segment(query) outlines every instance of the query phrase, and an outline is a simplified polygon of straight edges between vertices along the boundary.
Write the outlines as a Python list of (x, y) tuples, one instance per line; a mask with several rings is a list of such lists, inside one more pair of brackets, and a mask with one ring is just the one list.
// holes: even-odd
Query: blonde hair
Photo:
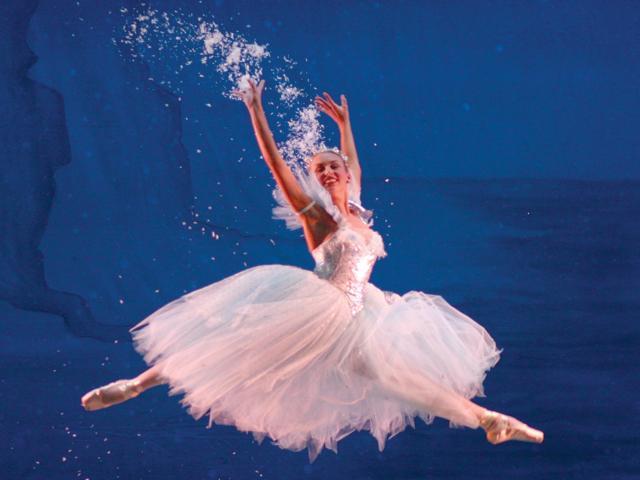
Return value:
[(351, 173), (348, 164), (348, 157), (338, 149), (334, 147), (335, 148), (326, 148), (322, 150), (317, 151), (310, 157), (306, 161), (307, 169), (309, 168), (311, 163), (312, 159), (319, 155), (323, 153), (330, 153), (334, 154), (338, 156), (342, 159), (344, 165), (348, 172)]

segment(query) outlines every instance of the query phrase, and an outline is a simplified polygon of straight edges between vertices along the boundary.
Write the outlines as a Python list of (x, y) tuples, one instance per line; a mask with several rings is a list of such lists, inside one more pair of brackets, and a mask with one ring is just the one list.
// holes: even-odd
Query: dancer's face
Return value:
[(312, 159), (309, 165), (309, 169), (316, 177), (318, 181), (325, 189), (331, 193), (341, 191), (348, 194), (348, 184), (350, 180), (350, 175), (344, 160), (338, 154), (330, 152), (322, 152), (315, 155)]

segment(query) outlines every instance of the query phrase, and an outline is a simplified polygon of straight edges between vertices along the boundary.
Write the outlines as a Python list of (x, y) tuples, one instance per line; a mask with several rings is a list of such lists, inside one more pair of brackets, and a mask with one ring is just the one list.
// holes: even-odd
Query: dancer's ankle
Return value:
[(143, 393), (146, 389), (142, 382), (137, 378), (135, 378), (130, 381), (131, 387), (136, 393), (136, 395)]

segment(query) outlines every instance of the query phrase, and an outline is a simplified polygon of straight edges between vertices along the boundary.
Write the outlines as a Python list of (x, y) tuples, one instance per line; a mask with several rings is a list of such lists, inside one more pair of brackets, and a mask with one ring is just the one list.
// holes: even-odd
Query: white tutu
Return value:
[(170, 388), (170, 395), (184, 394), (182, 402), (196, 420), (208, 414), (210, 423), (233, 425), (239, 430), (252, 433), (259, 442), (267, 435), (280, 447), (296, 451), (308, 448), (310, 461), (314, 460), (324, 447), (337, 452), (337, 441), (354, 431), (366, 429), (377, 439), (379, 449), (383, 450), (387, 438), (400, 432), (418, 416), (428, 424), (437, 416), (448, 419), (451, 426), (477, 428), (478, 422), (464, 399), (484, 395), (482, 384), (487, 371), (498, 362), (501, 351), (484, 328), (450, 305), (440, 296), (413, 291), (402, 296), (381, 290), (369, 282), (363, 288), (363, 309), (353, 316), (346, 294), (331, 282), (308, 270), (286, 265), (264, 265), (251, 268), (183, 296), (155, 312), (131, 330), (135, 347), (149, 365), (158, 365)]
[[(252, 434), (260, 442), (268, 435), (279, 447), (295, 451), (307, 448), (312, 462), (325, 446), (337, 453), (337, 442), (355, 430), (369, 430), (383, 451), (386, 439), (413, 425), (416, 415), (430, 424), (436, 415), (449, 420), (451, 426), (480, 426), (466, 399), (484, 395), (482, 385), (487, 371), (498, 362), (501, 350), (483, 327), (448, 304), (442, 297), (412, 290), (403, 296), (380, 290), (368, 281), (376, 259), (386, 256), (382, 236), (373, 230), (369, 236), (351, 227), (314, 176), (296, 168), (295, 173), (304, 191), (337, 221), (337, 230), (311, 253), (317, 263), (314, 271), (283, 265), (266, 265), (250, 268), (188, 294), (164, 306), (131, 329), (135, 347), (149, 365), (157, 365), (170, 387), (170, 395), (184, 393), (182, 402), (196, 420), (209, 414), (209, 423), (227, 424)], [(283, 194), (277, 190), (273, 195), (279, 205), (273, 210), (275, 218), (284, 219), (290, 230), (302, 227)], [(372, 212), (359, 205), (359, 193), (350, 192), (349, 206), (371, 227)]]

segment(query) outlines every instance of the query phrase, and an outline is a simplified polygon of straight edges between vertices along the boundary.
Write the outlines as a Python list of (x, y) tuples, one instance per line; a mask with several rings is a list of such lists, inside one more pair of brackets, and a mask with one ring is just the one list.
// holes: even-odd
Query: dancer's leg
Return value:
[(479, 427), (481, 418), (487, 409), (478, 405), (459, 394), (435, 382), (426, 376), (415, 374), (411, 384), (406, 380), (407, 375), (406, 371), (401, 382), (393, 378), (380, 378), (383, 387), (389, 392), (415, 405), (420, 409), (459, 425), (475, 429)]
[(487, 409), (472, 402), (463, 396), (437, 382), (433, 381), (430, 377), (414, 369), (402, 368), (402, 374), (397, 375), (390, 369), (385, 372), (375, 372), (360, 354), (356, 353), (352, 356), (350, 367), (358, 374), (382, 385), (385, 391), (413, 404), (419, 409), (434, 415), (451, 421), (456, 424), (475, 429), (481, 426), (481, 421)]
[(152, 387), (160, 385), (167, 382), (161, 377), (158, 366), (153, 366), (140, 374), (134, 379), (140, 387), (140, 393), (141, 393)]
[(415, 384), (410, 386), (405, 379), (401, 382), (390, 378), (380, 380), (387, 391), (408, 401), (436, 416), (450, 420), (455, 424), (475, 429), (481, 426), (486, 432), (486, 437), (488, 441), (494, 444), (502, 443), (509, 440), (517, 440), (538, 443), (542, 443), (544, 439), (544, 433), (531, 427), (515, 418), (487, 409), (446, 388), (423, 375), (414, 374)]
[(121, 403), (137, 396), (148, 389), (160, 384), (165, 383), (159, 372), (159, 368), (155, 366), (148, 369), (133, 379), (124, 379), (116, 381), (102, 387), (97, 388), (87, 393), (82, 397), (81, 402), (82, 406), (87, 410), (97, 410)]

